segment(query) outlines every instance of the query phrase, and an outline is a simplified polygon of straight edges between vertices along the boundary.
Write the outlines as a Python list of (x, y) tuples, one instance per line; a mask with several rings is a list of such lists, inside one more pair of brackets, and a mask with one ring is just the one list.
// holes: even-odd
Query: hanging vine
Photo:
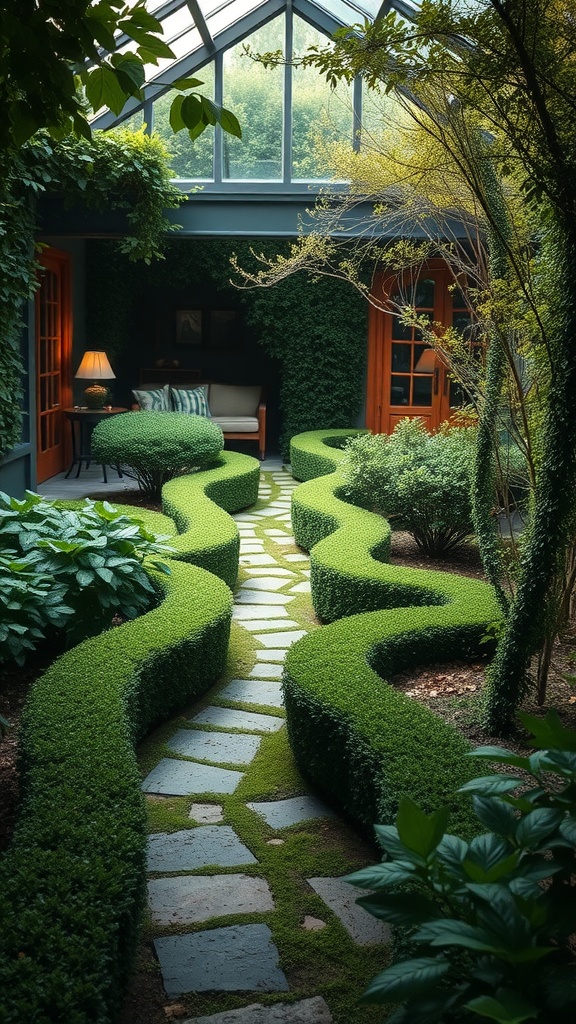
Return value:
[(21, 408), (23, 365), (20, 351), (24, 321), (24, 303), (35, 293), (38, 263), (35, 256), (36, 202), (41, 194), (51, 193), (62, 195), (67, 206), (78, 204), (96, 210), (125, 210), (127, 217), (127, 233), (117, 244), (129, 260), (151, 261), (162, 257), (166, 232), (174, 229), (164, 214), (167, 209), (176, 208), (182, 200), (182, 193), (171, 184), (164, 146), (160, 141), (142, 133), (118, 129), (105, 134), (97, 132), (91, 141), (68, 137), (55, 144), (46, 132), (40, 132), (15, 155), (0, 185), (0, 458), (21, 440)]

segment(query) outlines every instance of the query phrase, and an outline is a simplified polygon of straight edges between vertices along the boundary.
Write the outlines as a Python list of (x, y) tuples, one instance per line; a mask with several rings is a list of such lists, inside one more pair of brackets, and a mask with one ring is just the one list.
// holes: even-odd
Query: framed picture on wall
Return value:
[(201, 346), (202, 341), (202, 310), (177, 310), (175, 315), (176, 323), (175, 344), (179, 347)]
[(242, 313), (238, 310), (210, 310), (210, 328), (209, 335), (211, 348), (224, 350), (237, 349), (242, 345)]

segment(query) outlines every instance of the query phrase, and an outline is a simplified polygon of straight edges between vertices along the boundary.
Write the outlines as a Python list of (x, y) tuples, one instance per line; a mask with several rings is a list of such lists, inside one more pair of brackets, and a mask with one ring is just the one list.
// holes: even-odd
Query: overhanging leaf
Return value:
[(372, 979), (363, 996), (362, 1001), (379, 1003), (400, 1002), (431, 989), (450, 970), (450, 965), (446, 960), (434, 958), (416, 958), (393, 965)]

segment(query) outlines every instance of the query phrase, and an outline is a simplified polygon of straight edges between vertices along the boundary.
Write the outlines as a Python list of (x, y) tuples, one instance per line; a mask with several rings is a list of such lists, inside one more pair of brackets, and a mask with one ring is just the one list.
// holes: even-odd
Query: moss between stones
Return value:
[[(207, 561), (228, 582), (236, 576), (233, 558), (238, 544), (235, 523), (209, 500), (208, 495), (235, 511), (254, 501), (259, 469), (256, 459), (225, 452), (216, 467), (172, 482), (164, 506), (175, 513), (179, 530), (177, 560), (170, 559), (171, 576), (152, 575), (161, 603), (141, 618), (86, 641), (57, 660), (33, 688), (22, 722), (22, 802), (14, 839), (0, 866), (0, 979), (3, 1023), (16, 1024), (32, 1019), (38, 1024), (105, 1024), (116, 1016), (124, 984), (130, 971), (144, 899), (146, 821), (133, 745), (157, 722), (206, 691), (225, 666), (233, 598), (225, 582), (196, 565), (180, 563)], [(203, 553), (197, 520), (201, 522), (208, 557)], [(139, 510), (137, 517), (146, 521), (147, 513)]]

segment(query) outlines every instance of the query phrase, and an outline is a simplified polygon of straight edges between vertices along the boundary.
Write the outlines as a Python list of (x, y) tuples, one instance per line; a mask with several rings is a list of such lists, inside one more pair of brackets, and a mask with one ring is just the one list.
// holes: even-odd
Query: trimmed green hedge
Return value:
[[(455, 788), (475, 773), (471, 761), (463, 756), (470, 747), (458, 732), (427, 709), (383, 681), (404, 668), (431, 661), (485, 655), (487, 647), (481, 643), (488, 624), (501, 617), (492, 588), (482, 581), (426, 570), (414, 570), (385, 564), (389, 549), (390, 527), (384, 519), (338, 498), (343, 476), (339, 472), (302, 484), (293, 495), (293, 526), (297, 543), (311, 549), (311, 582), (313, 603), (318, 616), (332, 624), (308, 635), (291, 648), (285, 661), (284, 686), (289, 735), (300, 768), (342, 811), (367, 831), (376, 821), (393, 821), (401, 795), (408, 794), (428, 811), (448, 802), (455, 814), (450, 829), (464, 833), (471, 829), (473, 818), (465, 800), (452, 797)], [(313, 451), (313, 440), (308, 433), (292, 440), (297, 450)], [(321, 447), (330, 432), (318, 432)], [(342, 460), (333, 452), (332, 467)]]
[[(152, 575), (162, 603), (142, 617), (84, 642), (57, 660), (33, 688), (21, 724), (22, 797), (19, 818), (11, 846), (0, 862), (0, 986), (3, 1024), (107, 1024), (117, 1016), (124, 986), (131, 968), (144, 899), (146, 823), (134, 745), (155, 724), (205, 692), (225, 667), (233, 598), (226, 583), (199, 567), (170, 560), (171, 576)], [(220, 467), (174, 481), (181, 487), (168, 504), (183, 500), (182, 516), (194, 518), (196, 508), (201, 508), (208, 543), (228, 543), (219, 512), (212, 504), (213, 519), (208, 518), (205, 493), (224, 494), (228, 509), (241, 508), (253, 492), (255, 459), (227, 452)], [(200, 539), (191, 536), (193, 551), (186, 550), (186, 532), (177, 538), (182, 548), (176, 558), (199, 557)], [(164, 532), (163, 516), (131, 508), (136, 517)], [(222, 562), (224, 573), (230, 573), (229, 555)]]
[(308, 431), (292, 436), (290, 443), (290, 463), (292, 474), (296, 480), (307, 481), (332, 472), (343, 457), (342, 449), (348, 439), (367, 432), (367, 430), (351, 429), (332, 429)]
[(229, 451), (222, 453), (214, 464), (216, 475), (206, 479), (211, 470), (173, 479), (164, 485), (162, 492), (162, 506), (165, 513), (174, 520), (180, 535), (172, 542), (178, 553), (176, 557), (200, 566), (214, 573), (233, 587), (238, 576), (239, 536), (235, 523), (227, 513), (236, 511), (254, 504), (257, 500), (261, 464), (255, 458)]

